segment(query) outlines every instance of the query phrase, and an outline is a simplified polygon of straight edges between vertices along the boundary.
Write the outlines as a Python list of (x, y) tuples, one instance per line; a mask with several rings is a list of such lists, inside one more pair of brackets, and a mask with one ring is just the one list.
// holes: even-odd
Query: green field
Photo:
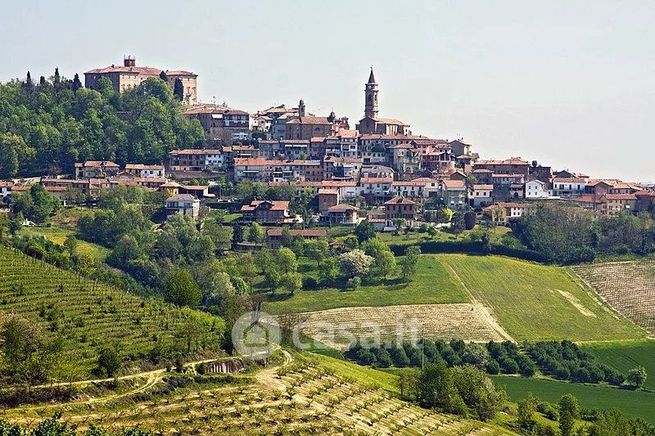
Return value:
[[(58, 227), (26, 227), (22, 229), (22, 234), (33, 236), (42, 236), (54, 243), (62, 246), (68, 236), (75, 235), (75, 231), (66, 228)], [(111, 250), (103, 246), (78, 239), (78, 244), (76, 250), (80, 253), (89, 256), (98, 262), (105, 261)]]
[(61, 334), (68, 359), (71, 363), (57, 379), (63, 380), (87, 377), (95, 364), (98, 348), (105, 346), (116, 346), (126, 360), (139, 361), (156, 347), (169, 346), (183, 340), (184, 336), (182, 328), (190, 318), (196, 320), (209, 335), (220, 335), (224, 325), (221, 319), (202, 312), (179, 308), (155, 299), (143, 299), (93, 281), (68, 271), (61, 270), (6, 247), (0, 245), (0, 318), (9, 313), (17, 314), (37, 324), (48, 334)]
[(472, 256), (454, 254), (440, 256), (444, 263), (452, 268), (475, 298), (489, 308), (505, 330), (516, 340), (570, 339), (578, 341), (597, 340), (635, 339), (645, 338), (645, 333), (629, 321), (623, 318), (619, 319), (592, 294), (577, 283), (566, 268), (544, 265), (497, 256)]
[(655, 341), (626, 341), (624, 342), (595, 343), (581, 344), (582, 348), (593, 353), (599, 361), (608, 365), (625, 374), (631, 369), (642, 365), (647, 371), (648, 377), (645, 385), (646, 389), (655, 390)]
[[(435, 256), (425, 255), (419, 259), (416, 277), (409, 283), (394, 281), (376, 285), (365, 285), (356, 290), (341, 290), (333, 289), (311, 290), (303, 290), (288, 298), (264, 303), (263, 310), (272, 314), (277, 314), (285, 312), (308, 312), (343, 307), (366, 306), (382, 306), (416, 304), (460, 303), (468, 302), (469, 298), (462, 287), (445, 267), (440, 258)], [(306, 271), (310, 268), (316, 268), (315, 264), (310, 265), (306, 262), (302, 262), (300, 270), (305, 274), (316, 275), (315, 271)]]
[(632, 417), (639, 417), (655, 423), (655, 392), (623, 390), (606, 386), (571, 383), (552, 380), (506, 376), (494, 376), (493, 379), (496, 384), (506, 390), (511, 401), (517, 402), (523, 399), (530, 393), (542, 400), (555, 403), (564, 395), (570, 393), (577, 397), (582, 407), (592, 409), (617, 409)]

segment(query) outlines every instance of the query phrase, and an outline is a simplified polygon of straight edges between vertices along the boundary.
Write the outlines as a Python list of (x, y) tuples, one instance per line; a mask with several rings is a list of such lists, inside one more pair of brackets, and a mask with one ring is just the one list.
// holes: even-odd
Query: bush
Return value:
[(307, 277), (303, 277), (303, 288), (308, 289), (314, 289), (318, 288), (318, 282), (314, 277), (310, 276), (305, 276)]

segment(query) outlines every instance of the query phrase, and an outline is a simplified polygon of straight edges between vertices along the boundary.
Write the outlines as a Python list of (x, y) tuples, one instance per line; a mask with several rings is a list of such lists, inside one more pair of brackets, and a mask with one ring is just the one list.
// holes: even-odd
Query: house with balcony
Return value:
[(178, 213), (186, 216), (190, 216), (195, 219), (198, 217), (200, 208), (200, 200), (189, 194), (177, 194), (166, 199), (165, 205), (165, 209), (168, 216)]

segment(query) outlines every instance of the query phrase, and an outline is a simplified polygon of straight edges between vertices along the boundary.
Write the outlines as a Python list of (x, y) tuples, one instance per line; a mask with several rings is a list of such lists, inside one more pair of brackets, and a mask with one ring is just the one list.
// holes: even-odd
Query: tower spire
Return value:
[(365, 111), (364, 116), (370, 118), (378, 118), (378, 84), (376, 83), (373, 71), (372, 65), (368, 81), (365, 86)]
[(370, 69), (370, 73), (368, 81), (368, 84), (372, 84), (376, 83), (373, 70), (373, 66), (371, 66)]

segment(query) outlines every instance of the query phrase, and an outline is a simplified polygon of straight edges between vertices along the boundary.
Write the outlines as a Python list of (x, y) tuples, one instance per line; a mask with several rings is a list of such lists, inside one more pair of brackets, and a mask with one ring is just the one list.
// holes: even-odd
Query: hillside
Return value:
[(365, 369), (349, 363), (319, 356), (284, 352), (283, 366), (272, 366), (235, 376), (209, 376), (197, 378), (183, 375), (169, 375), (151, 383), (147, 390), (135, 389), (125, 394), (81, 400), (59, 405), (12, 409), (0, 411), (0, 418), (29, 425), (39, 418), (61, 411), (63, 420), (78, 425), (80, 430), (86, 429), (92, 423), (115, 429), (135, 426), (161, 434), (357, 434), (450, 435), (454, 434), (485, 435), (514, 434), (504, 428), (461, 417), (423, 409), (395, 397), (396, 376)]
[(61, 334), (65, 341), (64, 347), (69, 361), (74, 363), (70, 371), (60, 375), (59, 379), (74, 379), (87, 377), (95, 364), (98, 348), (105, 346), (116, 346), (126, 361), (138, 362), (155, 351), (165, 351), (177, 342), (186, 341), (185, 329), (192, 322), (201, 327), (205, 335), (204, 341), (209, 349), (215, 349), (223, 329), (222, 319), (201, 312), (178, 308), (156, 299), (143, 299), (87, 279), (68, 271), (61, 270), (6, 247), (0, 245), (0, 317), (12, 313), (22, 316), (36, 323), (50, 335)]
[(602, 302), (598, 296), (567, 268), (540, 264), (497, 256), (471, 256), (460, 254), (425, 255), (420, 256), (416, 277), (410, 282), (381, 285), (364, 285), (356, 290), (303, 290), (290, 297), (283, 296), (265, 303), (263, 309), (270, 313), (303, 312), (311, 324), (340, 321), (366, 322), (373, 321), (393, 331), (401, 323), (407, 323), (409, 317), (416, 317), (421, 321), (420, 334), (425, 337), (442, 337), (447, 339), (458, 336), (466, 340), (484, 341), (502, 338), (511, 338), (515, 340), (569, 339), (577, 341), (639, 339), (645, 337), (645, 333), (627, 319), (620, 317)]

